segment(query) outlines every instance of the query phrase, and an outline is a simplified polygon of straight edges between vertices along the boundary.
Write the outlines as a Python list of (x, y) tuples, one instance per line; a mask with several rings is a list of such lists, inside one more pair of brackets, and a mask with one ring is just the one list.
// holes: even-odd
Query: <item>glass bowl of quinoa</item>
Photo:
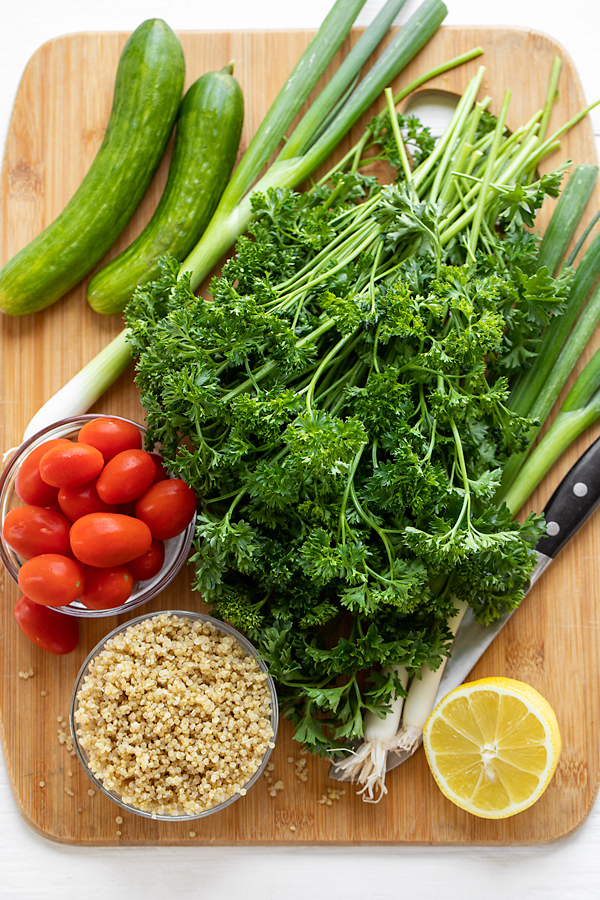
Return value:
[(200, 612), (166, 611), (146, 614), (117, 627), (94, 648), (84, 663), (74, 685), (69, 716), (73, 744), (77, 757), (95, 786), (123, 809), (144, 817), (165, 821), (188, 821), (218, 812), (244, 796), (264, 771), (275, 743), (278, 724), (278, 706), (274, 683), (252, 643), (229, 625)]

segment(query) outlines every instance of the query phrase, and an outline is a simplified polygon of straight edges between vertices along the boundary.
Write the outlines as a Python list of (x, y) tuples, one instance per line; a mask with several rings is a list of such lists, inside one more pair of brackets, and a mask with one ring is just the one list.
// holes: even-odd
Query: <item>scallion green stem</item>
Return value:
[[(192, 289), (196, 289), (237, 237), (246, 230), (252, 216), (250, 187), (283, 136), (285, 131), (349, 28), (347, 11), (342, 16), (344, 0), (338, 0), (267, 114), (222, 196), (216, 211), (202, 238), (181, 266), (180, 273), (189, 272)], [(264, 191), (271, 187), (294, 187), (310, 176), (330, 154), (349, 130), (383, 90), (434, 34), (447, 14), (447, 8), (441, 0), (425, 0), (394, 38), (352, 93), (326, 130), (303, 155), (287, 158), (284, 151), (252, 190)], [(321, 53), (326, 61), (316, 77), (303, 60), (311, 58), (316, 52)], [(311, 144), (307, 134), (302, 133), (295, 139), (299, 147)], [(328, 46), (326, 55), (321, 45), (328, 41), (335, 45), (333, 50)], [(331, 30), (340, 31), (343, 27), (347, 29), (341, 34), (335, 33), (335, 42)], [(321, 120), (320, 112), (313, 123)]]
[(567, 397), (553, 424), (522, 467), (517, 477), (505, 495), (504, 500), (511, 512), (515, 514), (521, 509), (534, 490), (551, 467), (576, 438), (600, 418), (600, 350), (595, 354), (581, 373)]
[(555, 275), (565, 257), (566, 251), (582, 216), (597, 179), (598, 167), (593, 165), (580, 165), (575, 168), (562, 193), (540, 245), (538, 261), (540, 267), (547, 266), (551, 274)]
[(406, 0), (387, 0), (387, 2), (361, 36), (354, 47), (346, 57), (324, 89), (312, 105), (292, 134), (287, 140), (283, 149), (277, 158), (281, 160), (303, 155), (313, 142), (316, 131), (322, 124), (336, 102), (360, 72), (363, 63), (375, 50), (387, 32)]

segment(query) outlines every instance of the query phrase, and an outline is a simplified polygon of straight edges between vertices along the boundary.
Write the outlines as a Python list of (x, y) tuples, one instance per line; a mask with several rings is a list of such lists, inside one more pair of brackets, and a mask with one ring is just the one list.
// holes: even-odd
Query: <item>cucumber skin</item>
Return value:
[(238, 152), (244, 113), (244, 103), (241, 89), (235, 78), (225, 71), (205, 73), (189, 88), (182, 102), (178, 119), (173, 155), (165, 188), (154, 215), (140, 235), (120, 254), (94, 275), (87, 287), (87, 299), (94, 310), (107, 315), (122, 312), (137, 286), (157, 278), (160, 274), (159, 257), (169, 254), (179, 261), (184, 260), (200, 238), (211, 218), (230, 176)]
[(9, 261), (0, 272), (0, 310), (11, 315), (26, 315), (48, 307), (75, 286), (97, 263), (116, 241), (137, 208), (161, 160), (180, 105), (185, 71), (183, 52), (179, 40), (166, 23), (159, 19), (150, 19), (143, 22), (130, 36), (121, 55), (117, 72), (112, 110), (103, 142), (83, 181), (65, 208), (53, 222)]

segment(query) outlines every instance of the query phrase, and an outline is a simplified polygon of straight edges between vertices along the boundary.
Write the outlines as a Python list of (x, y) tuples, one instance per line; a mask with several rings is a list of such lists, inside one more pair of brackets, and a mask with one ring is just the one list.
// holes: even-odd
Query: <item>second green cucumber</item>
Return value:
[(169, 254), (180, 261), (184, 259), (200, 238), (212, 216), (231, 173), (238, 151), (244, 112), (242, 91), (229, 65), (219, 72), (209, 72), (200, 77), (186, 92), (179, 111), (173, 155), (164, 192), (153, 216), (146, 227), (131, 245), (98, 272), (90, 281), (87, 291), (87, 299), (93, 309), (103, 314), (114, 314), (122, 311), (138, 285), (154, 279), (160, 274), (159, 257)]

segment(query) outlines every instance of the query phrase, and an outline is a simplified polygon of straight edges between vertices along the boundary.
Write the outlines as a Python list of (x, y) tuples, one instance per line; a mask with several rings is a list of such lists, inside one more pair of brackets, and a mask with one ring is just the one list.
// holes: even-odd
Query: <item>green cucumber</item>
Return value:
[(136, 210), (160, 162), (173, 127), (182, 96), (185, 68), (181, 43), (162, 19), (147, 19), (135, 30), (126, 43), (119, 61), (112, 110), (103, 142), (83, 181), (65, 208), (51, 224), (7, 263), (0, 272), (0, 310), (11, 315), (25, 315), (42, 309), (52, 304), (78, 283), (100, 260), (115, 242)]
[(229, 65), (219, 72), (208, 72), (191, 85), (183, 100), (178, 117), (174, 151), (164, 192), (153, 216), (145, 228), (129, 247), (96, 273), (88, 284), (87, 299), (93, 309), (100, 313), (111, 314), (121, 312), (138, 285), (155, 279), (160, 275), (159, 258), (168, 254), (180, 261), (184, 259), (199, 240), (212, 216), (231, 173), (239, 147), (244, 109), (242, 90), (232, 74), (233, 66)]

